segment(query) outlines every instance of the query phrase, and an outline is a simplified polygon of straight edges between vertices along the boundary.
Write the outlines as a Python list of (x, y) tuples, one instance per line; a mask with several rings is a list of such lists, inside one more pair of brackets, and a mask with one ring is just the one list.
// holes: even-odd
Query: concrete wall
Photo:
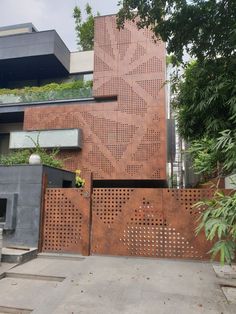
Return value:
[(70, 73), (80, 73), (93, 72), (94, 68), (94, 51), (82, 51), (78, 52), (72, 52), (70, 55)]
[(48, 182), (48, 187), (62, 187), (63, 180), (72, 181), (74, 182), (74, 173), (50, 167), (39, 165), (32, 166), (28, 165), (23, 166), (0, 166), (0, 198), (6, 198), (8, 203), (7, 208), (6, 222), (2, 226), (4, 229), (3, 242), (4, 246), (21, 246), (38, 247), (40, 220), (42, 182), (43, 174), (46, 174)]
[(30, 29), (25, 27), (22, 27), (22, 28), (7, 30), (3, 30), (1, 31), (0, 29), (0, 36), (6, 36), (19, 34), (26, 33), (31, 33)]
[(1, 36), (18, 35), (16, 34), (31, 33), (37, 31), (35, 27), (34, 27), (32, 23), (25, 23), (23, 24), (12, 25), (8, 26), (0, 27), (0, 38)]

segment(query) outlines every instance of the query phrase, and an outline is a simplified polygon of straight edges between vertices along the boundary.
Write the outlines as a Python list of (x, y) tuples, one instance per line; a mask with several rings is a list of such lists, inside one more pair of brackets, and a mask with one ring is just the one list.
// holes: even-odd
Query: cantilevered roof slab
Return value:
[(67, 75), (69, 73), (70, 65), (70, 52), (55, 30), (50, 31), (34, 32), (0, 37), (0, 87), (7, 86), (8, 81), (28, 80), (50, 78)]

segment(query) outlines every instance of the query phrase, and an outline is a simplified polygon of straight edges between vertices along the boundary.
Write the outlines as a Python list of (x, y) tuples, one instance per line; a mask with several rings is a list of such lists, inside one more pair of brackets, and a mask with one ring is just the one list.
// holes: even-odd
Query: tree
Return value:
[[(123, 6), (119, 12), (117, 20), (118, 26), (122, 28), (126, 19), (135, 21), (139, 28), (150, 27), (153, 31), (155, 36), (167, 42), (167, 50), (175, 64), (180, 63), (183, 67), (184, 71), (183, 75), (176, 75), (172, 80), (175, 93), (174, 106), (176, 111), (180, 134), (190, 143), (190, 150), (194, 158), (194, 163), (199, 172), (209, 174), (210, 169), (213, 173), (221, 161), (221, 169), (229, 172), (236, 169), (236, 52), (236, 0), (194, 0), (190, 1), (184, 0), (125, 0), (121, 1)], [(235, 256), (236, 248), (236, 193), (227, 196), (217, 190), (212, 199), (199, 202), (196, 206), (206, 208), (200, 217), (198, 231), (204, 229), (207, 240), (216, 240), (211, 251), (213, 257), (220, 253), (221, 262), (231, 263)], [(194, 61), (186, 65), (182, 59), (186, 51)]]
[[(177, 117), (180, 135), (187, 141), (200, 140), (205, 138), (217, 140), (221, 132), (228, 130), (234, 131), (236, 124), (236, 27), (236, 1), (220, 0), (195, 0), (191, 1), (183, 0), (124, 0), (120, 2), (123, 6), (118, 13), (117, 24), (122, 28), (126, 19), (135, 21), (139, 28), (150, 27), (153, 31), (155, 36), (167, 42), (167, 51), (172, 56), (172, 64), (181, 64), (184, 69), (183, 75), (175, 77), (173, 87), (177, 96), (174, 100), (174, 106)], [(186, 65), (182, 57), (187, 52), (195, 61)]]
[(176, 95), (172, 104), (177, 114), (177, 118), (180, 135), (186, 140), (190, 141), (207, 137), (215, 139), (219, 137), (219, 133), (227, 129), (234, 130), (236, 127), (236, 121), (235, 117), (236, 111), (236, 64), (235, 60), (225, 62), (225, 58), (217, 58), (215, 59), (208, 59), (201, 62), (199, 61), (190, 62), (185, 68), (185, 70), (181, 77), (178, 78), (173, 86)]
[[(94, 42), (94, 18), (95, 16), (93, 15), (91, 6), (87, 3), (85, 9), (85, 11), (87, 15), (86, 19), (83, 23), (82, 19), (82, 15), (81, 10), (78, 6), (75, 6), (73, 13), (73, 16), (75, 20), (75, 29), (77, 38), (77, 42), (78, 48), (84, 51), (93, 50)], [(96, 16), (100, 16), (98, 11)]]
[(119, 27), (123, 27), (125, 19), (134, 20), (137, 18), (136, 22), (139, 28), (151, 27), (156, 37), (161, 37), (168, 45), (167, 49), (169, 54), (174, 54), (181, 61), (185, 50), (193, 57), (195, 57), (199, 60), (203, 60), (207, 58), (211, 59), (220, 56), (225, 58), (235, 56), (236, 40), (236, 1), (220, 0), (195, 0), (191, 1), (183, 0), (124, 0), (119, 2), (123, 5), (118, 14), (117, 22)]
[[(188, 141), (209, 137), (217, 139), (224, 130), (234, 130), (236, 126), (236, 31), (236, 1), (220, 0), (195, 0), (191, 1), (183, 0), (124, 0), (119, 2), (123, 5), (118, 14), (117, 23), (122, 28), (126, 19), (135, 21), (139, 28), (150, 27), (156, 36), (167, 42), (168, 53), (173, 55), (172, 60), (182, 64), (185, 70), (183, 75), (176, 80), (174, 86), (177, 96), (174, 102), (181, 135)], [(186, 52), (196, 61), (187, 65), (184, 64), (183, 57)]]

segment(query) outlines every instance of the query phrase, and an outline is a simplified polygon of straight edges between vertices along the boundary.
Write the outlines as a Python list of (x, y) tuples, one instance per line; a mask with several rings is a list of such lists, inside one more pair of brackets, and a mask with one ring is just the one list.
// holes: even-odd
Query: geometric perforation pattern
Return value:
[(129, 200), (132, 189), (114, 189), (106, 188), (108, 189), (103, 188), (105, 189), (94, 189), (93, 196), (93, 200), (92, 207), (93, 213), (95, 213), (104, 224), (113, 224), (118, 216), (118, 215), (122, 214), (122, 208), (127, 201)]
[(213, 195), (213, 190), (205, 189), (172, 189), (168, 190), (168, 193), (172, 199), (172, 200), (177, 206), (181, 206), (187, 212), (191, 215), (197, 215), (202, 212), (205, 209), (203, 208), (194, 209), (193, 206), (196, 203), (201, 199), (207, 199), (212, 197)]
[[(117, 29), (115, 16), (99, 16), (95, 20), (93, 94), (97, 101), (89, 103), (81, 102), (65, 103), (60, 105), (36, 107), (32, 106), (25, 109), (24, 122), (24, 130), (31, 130), (81, 128), (83, 148), (79, 150), (64, 150), (60, 153), (60, 157), (65, 160), (66, 169), (73, 171), (78, 168), (83, 170), (87, 169), (93, 173), (94, 179), (99, 180), (105, 179), (110, 180), (117, 179), (122, 180), (137, 179), (166, 179), (166, 128), (165, 105), (165, 90), (163, 86), (165, 79), (165, 46), (163, 42), (154, 43), (152, 30), (138, 30), (135, 23), (128, 20), (122, 30)], [(106, 97), (113, 97), (118, 100), (104, 101)]]
[(154, 98), (157, 98), (159, 94), (159, 92), (163, 85), (163, 80), (161, 79), (152, 79), (154, 80), (149, 80), (137, 81), (138, 84), (149, 94)]
[(124, 231), (123, 238), (119, 240), (121, 241), (129, 248), (130, 255), (135, 256), (165, 257), (182, 258), (197, 259), (201, 259), (202, 257), (196, 249), (191, 245), (189, 243), (180, 233), (175, 231), (175, 228), (172, 228), (156, 226), (155, 227), (151, 226), (143, 225), (145, 226), (137, 225), (139, 226), (128, 225)]
[(132, 160), (137, 161), (142, 161), (144, 162), (149, 160), (155, 154), (160, 150), (160, 143), (142, 143), (141, 145), (140, 143), (135, 153), (133, 154), (132, 159)]
[(146, 49), (142, 46), (139, 44), (137, 44), (135, 51), (130, 61), (130, 63), (136, 62), (136, 61), (146, 53)]
[(89, 204), (88, 200), (84, 199), (83, 195), (84, 191), (77, 189), (46, 189), (43, 221), (43, 238), (42, 251), (53, 252), (87, 253), (84, 251), (88, 250), (88, 232), (89, 228), (88, 224)]
[(133, 70), (128, 73), (131, 75), (146, 73), (151, 73), (156, 72), (158, 73), (163, 71), (163, 64), (161, 60), (157, 57), (153, 56), (155, 57), (153, 57), (147, 61), (143, 63)]
[(205, 209), (195, 209), (192, 205), (202, 199), (211, 197), (215, 191), (204, 189), (188, 189), (184, 190), (170, 189), (153, 189), (139, 188), (129, 189), (125, 188), (119, 189), (109, 188), (111, 189), (95, 188), (93, 196), (93, 212), (98, 219), (93, 218), (94, 222), (92, 228), (92, 253), (99, 254), (156, 257), (194, 259), (200, 260), (209, 259), (208, 253), (211, 244), (206, 241), (203, 233), (196, 237), (195, 230), (199, 213)]

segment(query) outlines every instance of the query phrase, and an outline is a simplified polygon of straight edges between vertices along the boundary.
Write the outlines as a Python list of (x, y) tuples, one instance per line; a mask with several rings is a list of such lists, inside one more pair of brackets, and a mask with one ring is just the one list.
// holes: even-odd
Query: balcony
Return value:
[(48, 103), (46, 102), (60, 101), (77, 100), (84, 99), (92, 97), (92, 82), (75, 81), (71, 82), (63, 83), (59, 84), (53, 83), (39, 87), (26, 87), (22, 89), (0, 89), (0, 105), (13, 104), (11, 105), (19, 104)]

